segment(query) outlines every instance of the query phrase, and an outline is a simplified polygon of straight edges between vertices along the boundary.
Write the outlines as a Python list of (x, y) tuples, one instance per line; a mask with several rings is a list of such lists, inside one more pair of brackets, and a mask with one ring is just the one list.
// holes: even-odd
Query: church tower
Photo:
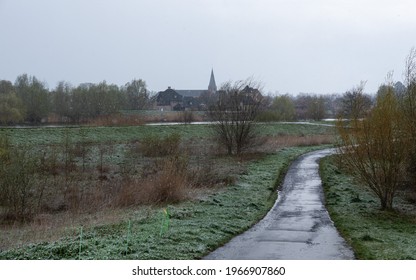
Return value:
[(215, 93), (217, 90), (217, 88), (214, 75), (213, 68), (211, 71), (211, 75), (208, 87), (208, 91), (212, 93)]

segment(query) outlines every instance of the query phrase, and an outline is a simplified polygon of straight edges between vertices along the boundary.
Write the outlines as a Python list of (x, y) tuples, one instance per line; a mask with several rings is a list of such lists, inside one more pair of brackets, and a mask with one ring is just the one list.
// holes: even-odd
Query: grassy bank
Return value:
[(282, 175), (291, 161), (301, 154), (316, 148), (310, 147), (284, 149), (275, 154), (267, 155), (250, 162), (246, 172), (235, 183), (209, 195), (174, 205), (168, 205), (157, 207), (139, 207), (135, 209), (126, 210), (122, 218), (110, 224), (87, 227), (83, 227), (81, 222), (68, 228), (65, 236), (54, 242), (46, 242), (22, 246), (11, 250), (0, 252), (0, 259), (198, 259), (227, 241), (237, 234), (243, 232), (264, 216), (273, 204), (276, 198), (276, 188), (283, 176)]
[(353, 248), (358, 259), (416, 259), (416, 205), (407, 201), (399, 194), (394, 202), (395, 212), (380, 211), (379, 201), (375, 196), (364, 187), (356, 183), (351, 176), (344, 174), (334, 163), (334, 157), (329, 157), (321, 161), (321, 175), (323, 182), (326, 199), (326, 204), (331, 217), (338, 229), (347, 241)]

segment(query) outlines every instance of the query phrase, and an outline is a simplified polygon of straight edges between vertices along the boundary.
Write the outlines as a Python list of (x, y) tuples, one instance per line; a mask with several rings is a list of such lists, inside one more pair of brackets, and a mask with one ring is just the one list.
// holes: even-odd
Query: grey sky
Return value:
[(83, 82), (98, 82), (103, 80), (121, 85), (135, 78), (143, 78), (152, 90), (158, 91), (170, 86), (179, 89), (198, 89), (207, 87), (212, 66), (218, 85), (227, 80), (237, 80), (252, 76), (263, 83), (266, 91), (285, 93), (313, 92), (322, 93), (343, 92), (358, 84), (362, 80), (367, 80), (366, 92), (374, 92), (390, 70), (394, 70), (394, 80), (402, 80), (405, 58), (411, 47), (416, 45), (416, 1), (410, 0), (175, 0), (0, 0), (0, 78), (14, 81), (19, 74), (28, 73), (46, 82), (50, 88), (55, 87), (58, 81), (64, 80), (76, 85)]

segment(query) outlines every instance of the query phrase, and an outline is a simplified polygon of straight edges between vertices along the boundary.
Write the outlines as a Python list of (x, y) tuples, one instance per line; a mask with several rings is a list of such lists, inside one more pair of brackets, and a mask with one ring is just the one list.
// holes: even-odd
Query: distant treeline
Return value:
[[(24, 74), (17, 77), (15, 83), (5, 80), (0, 80), (0, 125), (10, 125), (24, 123), (37, 124), (42, 122), (67, 123), (79, 123), (88, 122), (100, 117), (113, 115), (123, 110), (144, 110), (152, 108), (151, 95), (148, 90), (145, 82), (141, 79), (134, 79), (123, 86), (118, 86), (104, 81), (97, 84), (89, 83), (81, 84), (75, 87), (66, 82), (61, 82), (53, 89), (48, 89), (45, 84), (33, 76)], [(305, 93), (294, 96), (288, 94), (264, 96), (264, 104), (258, 118), (259, 121), (285, 121), (308, 120), (321, 120), (325, 118), (333, 118), (342, 117), (347, 118), (364, 117), (371, 108), (374, 102), (374, 96), (363, 93), (364, 84), (363, 81), (360, 85), (342, 94), (321, 95)], [(394, 86), (397, 93), (405, 91), (405, 86), (398, 81)]]
[[(321, 95), (306, 93), (302, 93), (296, 96), (289, 95), (289, 94), (274, 96), (266, 96), (263, 110), (259, 117), (259, 121), (288, 121), (311, 120), (318, 121), (327, 118), (343, 118), (350, 119), (365, 118), (374, 105), (377, 96), (385, 90), (384, 86), (380, 86), (376, 94), (372, 95), (364, 93), (365, 82), (361, 81), (360, 84), (341, 94), (331, 94)], [(400, 82), (396, 82), (393, 86), (394, 91), (399, 98), (406, 92), (406, 87)]]
[(49, 90), (46, 85), (35, 77), (24, 74), (17, 77), (15, 83), (5, 80), (0, 80), (0, 124), (34, 123), (50, 122), (52, 118), (54, 122), (71, 122), (75, 123), (87, 121), (102, 116), (110, 115), (118, 112), (122, 110), (145, 109), (149, 103), (149, 94), (145, 81), (135, 79), (121, 87), (113, 84), (108, 84), (104, 81), (97, 84), (87, 83), (74, 87), (65, 82), (59, 82), (55, 89)]

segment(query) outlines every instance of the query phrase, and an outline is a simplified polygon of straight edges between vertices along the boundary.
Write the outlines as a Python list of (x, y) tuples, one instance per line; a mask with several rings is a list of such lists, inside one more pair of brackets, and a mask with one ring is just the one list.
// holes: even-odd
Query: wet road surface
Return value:
[(304, 259), (308, 260), (321, 259), (329, 260), (338, 259), (354, 259), (354, 254), (334, 226), (324, 205), (324, 200), (320, 176), (318, 160), (330, 154), (335, 150), (327, 149), (306, 154), (297, 159), (289, 168), (277, 201), (266, 217), (248, 231), (234, 238), (228, 243), (206, 256), (205, 259), (226, 259), (230, 260), (243, 259)]

